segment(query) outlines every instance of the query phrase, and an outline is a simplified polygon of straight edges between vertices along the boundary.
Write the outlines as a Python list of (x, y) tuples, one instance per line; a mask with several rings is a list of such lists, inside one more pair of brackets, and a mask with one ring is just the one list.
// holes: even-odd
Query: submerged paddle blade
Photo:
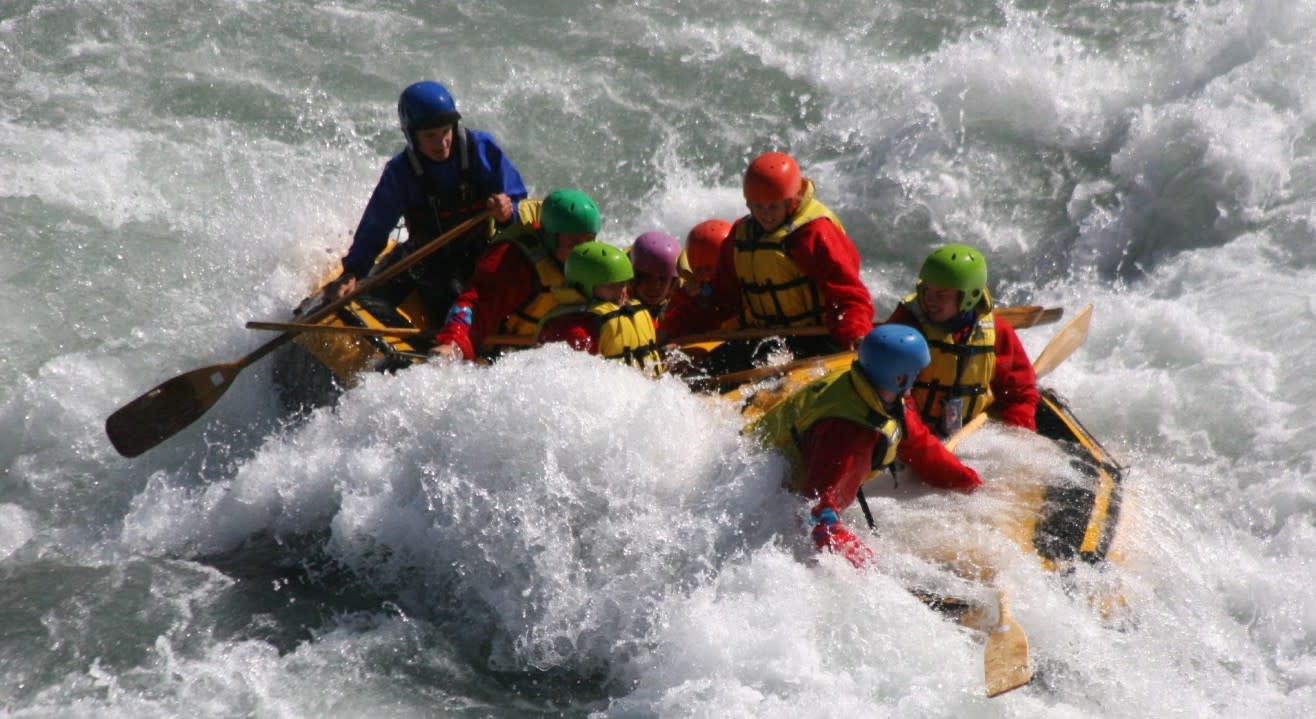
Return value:
[(984, 667), (987, 697), (994, 697), (1027, 684), (1033, 678), (1033, 668), (1030, 660), (1028, 641), (1025, 630), (1009, 613), (1005, 598), (1001, 596), (999, 625), (988, 630), (984, 655)]
[(239, 362), (204, 367), (170, 379), (117, 410), (106, 420), (106, 432), (113, 446), (124, 457), (136, 457), (191, 424), (209, 409), (227, 389), (241, 368)]

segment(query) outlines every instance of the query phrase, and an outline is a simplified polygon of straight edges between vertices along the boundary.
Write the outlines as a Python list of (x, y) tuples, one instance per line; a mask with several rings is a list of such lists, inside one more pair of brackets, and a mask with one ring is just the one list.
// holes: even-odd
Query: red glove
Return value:
[(828, 551), (841, 555), (856, 568), (862, 568), (874, 556), (872, 550), (858, 537), (851, 532), (841, 523), (834, 507), (829, 503), (820, 502), (812, 511), (814, 524), (811, 536), (819, 552)]

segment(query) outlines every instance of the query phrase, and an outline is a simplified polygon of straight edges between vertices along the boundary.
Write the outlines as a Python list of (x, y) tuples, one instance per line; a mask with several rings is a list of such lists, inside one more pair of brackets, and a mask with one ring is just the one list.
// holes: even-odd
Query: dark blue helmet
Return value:
[(865, 377), (876, 386), (900, 394), (907, 392), (912, 386), (919, 372), (930, 363), (930, 352), (926, 341), (921, 333), (909, 326), (889, 323), (873, 329), (862, 339), (858, 351), (858, 365)]
[(441, 84), (431, 81), (421, 81), (408, 86), (401, 94), (398, 105), (399, 123), (409, 145), (414, 145), (414, 133), (420, 130), (455, 124), (461, 116), (449, 91)]

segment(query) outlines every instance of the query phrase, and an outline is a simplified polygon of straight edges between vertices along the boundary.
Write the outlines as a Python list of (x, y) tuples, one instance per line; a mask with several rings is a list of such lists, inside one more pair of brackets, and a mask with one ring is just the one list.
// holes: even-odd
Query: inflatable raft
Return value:
[[(334, 403), (343, 390), (354, 387), (363, 373), (374, 371), (395, 371), (422, 360), (431, 345), (420, 329), (430, 326), (418, 296), (413, 291), (398, 307), (369, 294), (360, 295), (328, 317), (316, 323), (334, 329), (302, 332), (273, 355), (273, 379), (282, 404), (289, 411), (301, 411)], [(323, 304), (323, 288), (305, 299), (293, 313), (294, 321)], [(338, 328), (357, 328), (380, 331), (394, 329), (403, 331), (401, 336), (349, 333)]]

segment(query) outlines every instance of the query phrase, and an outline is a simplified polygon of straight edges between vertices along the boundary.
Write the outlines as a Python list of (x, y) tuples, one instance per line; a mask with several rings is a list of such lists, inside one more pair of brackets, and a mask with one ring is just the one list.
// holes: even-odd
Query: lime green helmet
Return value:
[(550, 240), (555, 240), (560, 233), (596, 235), (601, 227), (601, 219), (599, 211), (593, 200), (584, 192), (573, 189), (558, 189), (549, 193), (543, 202), (541, 210), (541, 225)]
[(982, 299), (986, 290), (988, 275), (986, 260), (978, 250), (970, 246), (962, 244), (948, 244), (936, 250), (926, 259), (921, 268), (918, 277), (920, 284), (929, 284), (944, 288), (960, 290), (961, 294), (959, 311), (966, 312), (973, 309)]
[(630, 260), (622, 250), (606, 243), (595, 241), (591, 241), (575, 246), (565, 262), (564, 272), (567, 283), (580, 289), (585, 296), (592, 298), (595, 285), (625, 282), (635, 277)]

